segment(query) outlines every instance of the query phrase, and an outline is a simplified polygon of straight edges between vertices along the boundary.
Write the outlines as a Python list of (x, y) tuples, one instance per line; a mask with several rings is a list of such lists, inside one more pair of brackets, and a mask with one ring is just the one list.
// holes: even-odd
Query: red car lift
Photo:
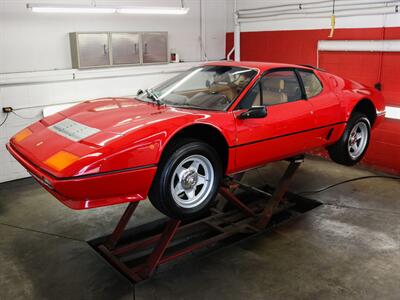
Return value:
[[(103, 256), (116, 268), (136, 283), (150, 277), (158, 266), (198, 249), (206, 247), (239, 234), (255, 234), (266, 228), (274, 214), (287, 209), (289, 203), (284, 204), (284, 198), (293, 175), (304, 160), (304, 156), (289, 159), (289, 165), (272, 195), (259, 189), (242, 183), (232, 178), (228, 177), (220, 187), (219, 192), (222, 197), (215, 207), (211, 209), (211, 214), (205, 218), (186, 224), (179, 220), (169, 219), (164, 225), (162, 232), (148, 236), (126, 243), (119, 243), (127, 225), (137, 207), (139, 202), (130, 203), (118, 223), (112, 234), (102, 243), (96, 246)], [(237, 188), (262, 194), (262, 199), (246, 203), (233, 193)], [(235, 204), (236, 209), (225, 210), (229, 203)], [(136, 253), (136, 258), (132, 259)]]

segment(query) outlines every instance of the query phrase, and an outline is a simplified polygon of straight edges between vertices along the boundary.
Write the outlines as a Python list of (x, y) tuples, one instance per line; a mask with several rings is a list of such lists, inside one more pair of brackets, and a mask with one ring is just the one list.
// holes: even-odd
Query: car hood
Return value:
[(160, 106), (155, 103), (150, 103), (137, 100), (133, 98), (107, 98), (88, 101), (81, 103), (59, 113), (63, 116), (74, 121), (99, 130), (105, 132), (123, 135), (127, 134), (148, 124), (153, 124), (168, 119), (180, 116), (186, 112), (170, 107)]

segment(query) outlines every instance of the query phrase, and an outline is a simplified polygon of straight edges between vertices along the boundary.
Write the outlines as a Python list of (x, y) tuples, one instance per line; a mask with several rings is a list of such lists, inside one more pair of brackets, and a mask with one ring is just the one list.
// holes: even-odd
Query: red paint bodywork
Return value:
[[(226, 141), (229, 148), (225, 174), (232, 174), (263, 165), (269, 162), (289, 157), (319, 147), (324, 147), (337, 141), (342, 134), (353, 108), (361, 100), (367, 98), (371, 100), (376, 108), (378, 117), (374, 125), (380, 122), (384, 114), (383, 98), (380, 93), (371, 88), (341, 78), (331, 74), (314, 70), (324, 86), (324, 91), (314, 98), (281, 104), (268, 107), (268, 116), (261, 119), (250, 119), (242, 120), (237, 117), (243, 110), (234, 110), (236, 106), (245, 94), (264, 72), (277, 68), (310, 68), (293, 65), (250, 62), (218, 62), (211, 65), (229, 65), (257, 69), (257, 75), (227, 111), (212, 111), (178, 108), (139, 101), (132, 98), (107, 98), (87, 101), (34, 123), (28, 129), (34, 133), (18, 143), (13, 136), (7, 147), (10, 152), (45, 188), (64, 204), (74, 209), (90, 208), (145, 199), (157, 169), (157, 165), (163, 150), (170, 140), (183, 129), (198, 124), (210, 126), (219, 131)], [(48, 129), (49, 126), (66, 118), (99, 129), (99, 132), (78, 142), (72, 141)], [(81, 158), (61, 171), (56, 171), (43, 162), (62, 149)]]
[[(398, 82), (400, 65), (400, 52), (372, 52), (368, 51), (362, 52), (340, 51), (318, 51), (318, 41), (323, 40), (400, 40), (400, 27), (380, 27), (378, 28), (336, 28), (333, 38), (327, 38), (331, 29), (279, 30), (265, 31), (241, 32), (241, 59), (253, 61), (280, 62), (315, 65), (327, 71), (352, 80), (371, 86), (380, 82), (386, 105), (400, 107), (400, 90)], [(400, 120), (386, 118), (384, 122), (375, 129), (371, 137), (371, 142), (366, 154), (362, 161), (363, 164), (378, 170), (391, 173), (400, 176), (400, 156), (387, 155), (387, 153), (400, 153)], [(226, 54), (233, 48), (234, 32), (227, 32), (226, 37)], [(327, 153), (323, 151), (318, 151), (320, 155), (327, 157)]]

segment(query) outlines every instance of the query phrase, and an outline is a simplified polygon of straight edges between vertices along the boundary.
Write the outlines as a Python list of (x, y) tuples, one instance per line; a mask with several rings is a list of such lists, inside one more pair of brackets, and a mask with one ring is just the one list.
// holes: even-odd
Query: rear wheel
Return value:
[(369, 144), (370, 138), (370, 122), (366, 116), (356, 111), (351, 117), (343, 134), (339, 141), (335, 144), (327, 148), (331, 159), (336, 162), (341, 164), (350, 166), (354, 165), (360, 161), (364, 156)]
[(171, 218), (185, 220), (191, 220), (201, 216), (206, 213), (217, 194), (220, 181), (222, 177), (222, 166), (217, 152), (209, 145), (201, 141), (190, 139), (181, 139), (173, 148), (169, 147), (164, 154), (159, 166), (157, 173), (149, 193), (149, 199), (156, 208)]

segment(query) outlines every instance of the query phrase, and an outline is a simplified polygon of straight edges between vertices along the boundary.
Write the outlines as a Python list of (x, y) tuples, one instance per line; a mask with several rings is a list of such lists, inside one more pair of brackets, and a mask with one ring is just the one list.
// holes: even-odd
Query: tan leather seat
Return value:
[(264, 105), (271, 105), (275, 104), (286, 103), (288, 99), (287, 95), (284, 91), (285, 84), (284, 80), (277, 78), (269, 78), (265, 80), (264, 80), (262, 84), (263, 99)]
[(223, 94), (231, 101), (236, 98), (236, 94), (234, 90), (234, 88), (229, 85), (224, 85), (226, 86), (220, 85), (218, 86), (212, 86), (210, 90), (211, 90), (212, 93), (216, 93)]
[(210, 89), (211, 93), (217, 93), (225, 95), (228, 100), (231, 101), (236, 98), (235, 88), (232, 84), (231, 77), (226, 73), (224, 74), (215, 76), (214, 81)]

